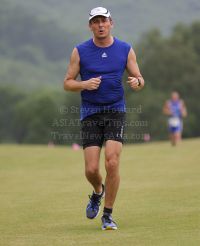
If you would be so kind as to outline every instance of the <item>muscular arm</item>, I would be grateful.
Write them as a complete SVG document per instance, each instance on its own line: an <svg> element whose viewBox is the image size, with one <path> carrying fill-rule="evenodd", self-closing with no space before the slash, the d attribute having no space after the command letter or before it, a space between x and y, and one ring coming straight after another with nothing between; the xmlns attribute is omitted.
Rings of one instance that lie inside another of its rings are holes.
<svg viewBox="0 0 200 246"><path fill-rule="evenodd" d="M163 114L168 115L173 115L173 113L171 109L170 111L170 106L169 101L166 101L165 106L164 104L163 111L162 109Z"/></svg>
<svg viewBox="0 0 200 246"><path fill-rule="evenodd" d="M78 52L78 51L75 47L70 58L70 62L66 76L64 80L64 90L74 92L78 92L83 90L84 88L84 83L80 82L77 82L76 79L80 71L80 58Z"/></svg>
<svg viewBox="0 0 200 246"><path fill-rule="evenodd" d="M63 86L64 90L74 92L78 92L82 91L86 89L88 90L92 90L97 89L99 85L101 82L101 77L95 78L91 78L90 80L84 81L79 81L81 82L76 81L76 79L80 71L80 59L78 51L75 47L74 49L70 58L70 62L66 76L64 80L64 84Z"/></svg>
<svg viewBox="0 0 200 246"><path fill-rule="evenodd" d="M137 91L143 88L144 86L144 80L141 74L136 60L136 56L132 48L131 48L129 52L128 57L126 69L130 77L128 77L129 81L128 79L127 83L130 84L131 88ZM142 85L138 86L138 79L140 79Z"/></svg>
<svg viewBox="0 0 200 246"><path fill-rule="evenodd" d="M182 117L186 117L187 115L187 110L185 104L183 100L181 100L181 108L182 106L181 111L182 111L181 114L182 112Z"/></svg>

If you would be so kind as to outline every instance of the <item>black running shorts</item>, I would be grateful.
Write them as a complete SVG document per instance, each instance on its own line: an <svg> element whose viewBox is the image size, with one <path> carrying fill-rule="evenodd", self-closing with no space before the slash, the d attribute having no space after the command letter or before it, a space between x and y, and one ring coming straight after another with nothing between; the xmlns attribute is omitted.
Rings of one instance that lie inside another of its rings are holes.
<svg viewBox="0 0 200 246"><path fill-rule="evenodd" d="M97 146L102 147L104 141L111 140L117 141L123 143L124 131L126 116L125 112L121 111L107 110L105 110L98 113L93 114L86 117L82 120L82 137L83 149L90 146Z"/></svg>

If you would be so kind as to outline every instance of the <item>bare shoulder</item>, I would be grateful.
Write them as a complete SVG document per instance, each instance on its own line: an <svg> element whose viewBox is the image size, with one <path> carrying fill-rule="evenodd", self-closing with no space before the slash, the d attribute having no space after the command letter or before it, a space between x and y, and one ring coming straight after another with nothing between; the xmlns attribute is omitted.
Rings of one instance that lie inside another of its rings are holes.
<svg viewBox="0 0 200 246"><path fill-rule="evenodd" d="M136 61L136 55L132 47L131 48L128 54L128 59L135 61Z"/></svg>
<svg viewBox="0 0 200 246"><path fill-rule="evenodd" d="M170 100L166 100L164 106L166 108L170 108Z"/></svg>
<svg viewBox="0 0 200 246"><path fill-rule="evenodd" d="M80 71L80 59L79 54L77 48L74 48L70 57L70 61L66 75L66 80L70 79L74 79L74 81L77 77Z"/></svg>
<svg viewBox="0 0 200 246"><path fill-rule="evenodd" d="M80 59L78 49L75 47L72 52L71 56L70 57L70 62L77 62L78 61L79 63Z"/></svg>
<svg viewBox="0 0 200 246"><path fill-rule="evenodd" d="M170 103L170 100L168 100L164 103L167 105L171 104Z"/></svg>
<svg viewBox="0 0 200 246"><path fill-rule="evenodd" d="M136 59L136 56L134 50L131 48L129 52L126 66L126 69L129 75L129 76L138 78L141 77L142 77L142 76L139 69ZM143 85L142 87L144 86L144 82L143 81Z"/></svg>
<svg viewBox="0 0 200 246"><path fill-rule="evenodd" d="M185 104L184 100L180 99L180 102L183 107Z"/></svg>

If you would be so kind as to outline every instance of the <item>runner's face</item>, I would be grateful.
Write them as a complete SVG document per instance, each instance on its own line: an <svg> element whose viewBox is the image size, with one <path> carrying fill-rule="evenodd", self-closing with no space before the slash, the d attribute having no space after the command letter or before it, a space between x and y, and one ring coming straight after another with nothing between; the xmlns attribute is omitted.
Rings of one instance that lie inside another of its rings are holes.
<svg viewBox="0 0 200 246"><path fill-rule="evenodd" d="M179 97L179 94L177 92L173 92L171 95L172 102L173 101L175 102L178 101Z"/></svg>
<svg viewBox="0 0 200 246"><path fill-rule="evenodd" d="M108 36L110 35L110 29L112 29L114 23L108 18L101 16L96 16L91 20L91 24L89 24L90 31L93 31L95 37L99 39L104 39Z"/></svg>

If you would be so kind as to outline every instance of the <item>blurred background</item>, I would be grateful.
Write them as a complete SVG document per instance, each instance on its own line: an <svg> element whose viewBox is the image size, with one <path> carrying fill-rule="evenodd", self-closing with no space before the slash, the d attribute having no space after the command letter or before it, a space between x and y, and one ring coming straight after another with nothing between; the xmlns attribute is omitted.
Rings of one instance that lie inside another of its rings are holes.
<svg viewBox="0 0 200 246"><path fill-rule="evenodd" d="M200 2L196 0L169 1L159 0L140 1L134 0L97 1L47 0L0 0L0 143L13 143L46 144L50 142L61 145L70 145L74 142L81 144L80 136L74 136L81 131L80 118L80 94L65 92L62 87L72 50L76 45L93 37L88 28L88 16L91 9L98 6L102 6L108 8L115 24L112 35L131 44L136 53L139 66L146 83L144 89L136 93L126 84L127 74L123 75L123 82L125 93L126 105L128 109L127 116L127 122L135 122L126 128L126 135L139 134L137 138L127 138L124 143L131 143L144 141L142 135L149 134L152 141L159 141L168 139L166 122L167 118L162 113L162 109L166 100L169 99L172 91L177 91L185 102L189 116L184 121L183 138L191 138L200 136L200 102L199 98L200 86Z"/></svg>

